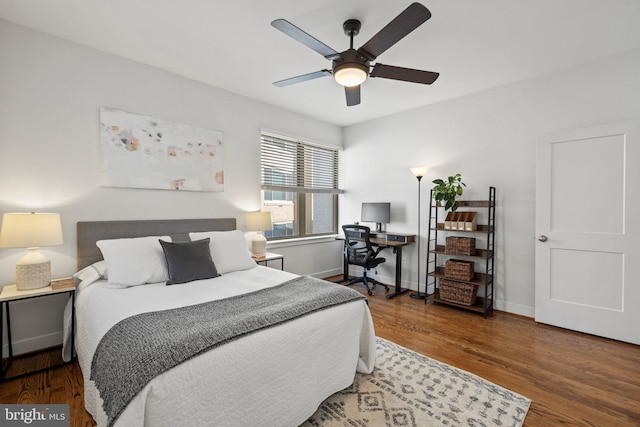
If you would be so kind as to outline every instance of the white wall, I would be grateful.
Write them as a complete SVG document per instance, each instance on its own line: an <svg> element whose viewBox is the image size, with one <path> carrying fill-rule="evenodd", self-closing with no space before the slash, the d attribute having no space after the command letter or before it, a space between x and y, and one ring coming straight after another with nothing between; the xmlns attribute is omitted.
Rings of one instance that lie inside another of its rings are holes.
<svg viewBox="0 0 640 427"><path fill-rule="evenodd" d="M260 203L259 170L259 129L264 127L340 146L342 129L138 63L52 37L0 20L0 212L23 211L52 211L61 213L65 245L40 249L52 261L52 277L65 277L74 273L76 264L75 223L82 220L152 219L216 217L237 217L239 229L244 226L244 211L259 209ZM226 150L224 193L213 193L101 188L99 171L99 106L104 106L222 131ZM12 304L13 336L18 352L60 342L61 312L65 297L54 297ZM339 242L331 241L277 249L287 256L284 267L299 274L325 274L339 268ZM15 278L14 265L25 251L18 249L0 249L0 286L13 283ZM327 251L338 254L328 261L319 255Z"/></svg>
<svg viewBox="0 0 640 427"><path fill-rule="evenodd" d="M235 216L242 228L244 211L259 207L259 128L264 127L337 145L345 141L345 194L340 197L340 224L358 220L361 201L392 201L392 231L415 233L417 229L417 181L409 171L410 166L426 165L432 168L422 182L422 196L425 203L432 179L458 172L463 174L469 198L486 198L489 184L498 187L497 307L533 317L534 291L534 155L537 134L640 118L640 50L566 70L343 129L339 128L147 66L38 33L0 20L0 212L33 210L58 212L62 214L65 245L41 249L52 261L53 277L69 276L75 269L75 222L82 220L220 217ZM226 145L225 191L221 193L178 192L100 188L98 110L100 105L223 131ZM64 298L52 298L12 304L15 350L24 351L60 342L60 318ZM285 269L302 274L331 275L341 268L340 244L332 240L311 244L276 248L286 256ZM14 264L24 251L16 249L0 249L0 286L14 282ZM416 245L406 247L402 285L417 289ZM379 268L380 276L393 284L394 256L389 252L387 263ZM422 249L426 248L426 209L422 209ZM404 84L380 81L375 84Z"/></svg>
<svg viewBox="0 0 640 427"><path fill-rule="evenodd" d="M422 182L422 249L426 249L427 202L433 179L461 173L467 185L463 199L487 199L489 185L497 186L497 261L496 306L500 309L529 316L534 316L534 268L535 148L538 135L552 132L640 118L640 50L628 53L543 76L350 127L344 130L345 186L348 191L341 199L340 214L341 224L359 219L360 201L391 201L393 210L389 230L415 233L417 229L417 179L408 171L411 166L430 166L430 170ZM417 252L414 244L405 250L408 260L403 271L405 284L415 289L417 280ZM381 276L392 277L393 265L388 262L379 272ZM598 202L600 195L594 194L594 209L603 209ZM425 270L426 253L422 252L421 276Z"/></svg>

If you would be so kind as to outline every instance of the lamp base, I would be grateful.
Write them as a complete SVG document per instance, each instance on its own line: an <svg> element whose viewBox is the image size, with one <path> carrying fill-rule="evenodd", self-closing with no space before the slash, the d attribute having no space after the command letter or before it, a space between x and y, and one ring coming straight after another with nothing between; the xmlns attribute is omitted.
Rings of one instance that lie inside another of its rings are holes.
<svg viewBox="0 0 640 427"><path fill-rule="evenodd" d="M266 249L267 241L262 232L258 231L252 240L251 246L252 254L256 257L261 257L266 255Z"/></svg>
<svg viewBox="0 0 640 427"><path fill-rule="evenodd" d="M50 260L38 252L37 248L29 248L27 254L16 263L16 289L21 291L28 290L37 289L48 286L51 282L51 267Z"/></svg>
<svg viewBox="0 0 640 427"><path fill-rule="evenodd" d="M419 293L414 293L410 294L410 297L414 299L424 299L428 296L426 294L418 292Z"/></svg>

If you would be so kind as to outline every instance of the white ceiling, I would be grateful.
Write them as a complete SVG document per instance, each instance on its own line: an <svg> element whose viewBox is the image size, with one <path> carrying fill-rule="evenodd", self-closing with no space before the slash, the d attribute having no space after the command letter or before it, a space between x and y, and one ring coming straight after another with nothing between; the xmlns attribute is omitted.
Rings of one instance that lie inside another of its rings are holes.
<svg viewBox="0 0 640 427"><path fill-rule="evenodd" d="M320 55L270 26L272 20L283 17L339 52L347 49L349 42L342 29L342 24L348 17L362 20L362 29L353 46L359 47L408 6L411 1L366 0L7 0L0 0L0 18L143 63L337 125L345 126L494 87L634 49L640 48L640 0L421 0L433 17L378 58L381 63L440 72L440 78L431 86L380 79L369 79L362 85L362 104L346 108L343 88L329 77L280 88L271 85L274 81L331 67L330 63Z"/></svg>

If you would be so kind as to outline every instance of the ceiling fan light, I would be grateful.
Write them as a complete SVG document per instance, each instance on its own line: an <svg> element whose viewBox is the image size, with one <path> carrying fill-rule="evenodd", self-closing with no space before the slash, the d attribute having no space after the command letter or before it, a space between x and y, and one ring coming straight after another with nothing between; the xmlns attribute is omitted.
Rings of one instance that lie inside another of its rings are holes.
<svg viewBox="0 0 640 427"><path fill-rule="evenodd" d="M344 64L338 67L334 71L334 77L336 82L343 86L350 87L357 86L363 83L366 79L368 75L368 68L362 64L352 63Z"/></svg>

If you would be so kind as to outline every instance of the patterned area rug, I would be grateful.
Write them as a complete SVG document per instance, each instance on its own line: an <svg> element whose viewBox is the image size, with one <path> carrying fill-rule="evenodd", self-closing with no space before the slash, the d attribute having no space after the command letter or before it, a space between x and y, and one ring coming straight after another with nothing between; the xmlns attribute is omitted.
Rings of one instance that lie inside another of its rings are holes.
<svg viewBox="0 0 640 427"><path fill-rule="evenodd" d="M401 426L406 427L445 426L522 426L531 401L524 397L467 372L437 361L377 337L377 353L376 366L372 374L357 374L352 386L333 395L323 402L318 410L303 426L342 427L356 427Z"/></svg>

